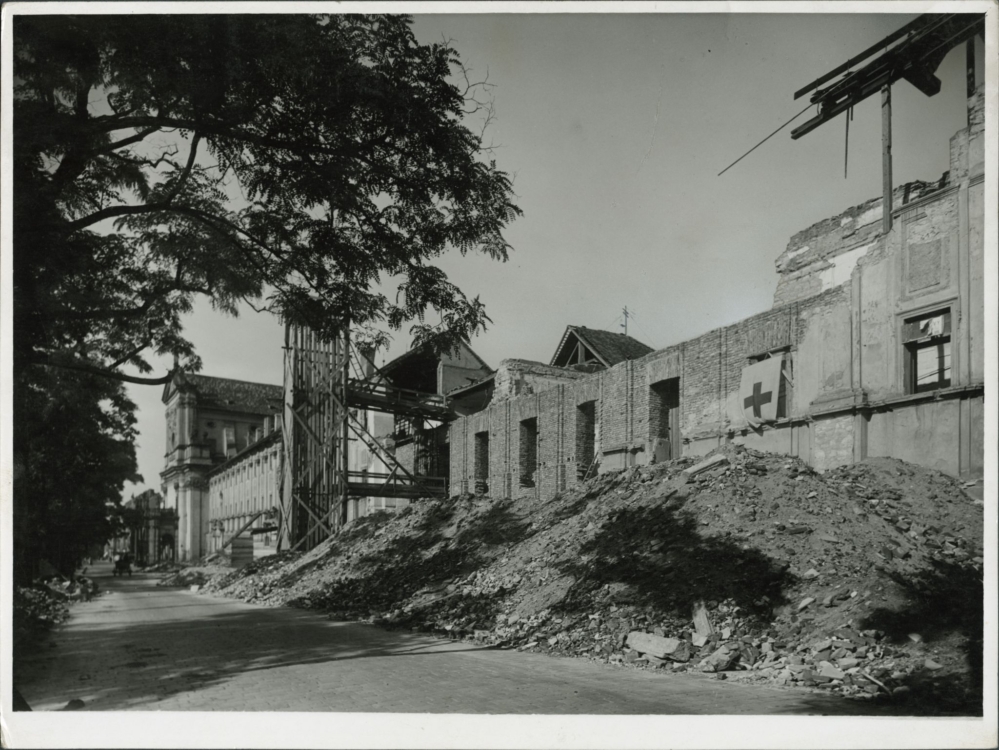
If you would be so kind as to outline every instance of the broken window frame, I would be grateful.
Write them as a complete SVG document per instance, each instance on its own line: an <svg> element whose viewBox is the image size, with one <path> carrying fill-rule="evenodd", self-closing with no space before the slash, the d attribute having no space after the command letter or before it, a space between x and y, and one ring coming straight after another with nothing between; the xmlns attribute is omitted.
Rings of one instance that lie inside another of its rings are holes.
<svg viewBox="0 0 999 750"><path fill-rule="evenodd" d="M902 318L900 337L903 349L903 384L905 393L911 395L932 392L950 387L954 384L953 309L951 305L945 305ZM935 379L919 383L919 371L920 353L936 349L937 361L936 367L928 371L935 375ZM924 325L937 318L941 318L940 331L924 330Z"/></svg>

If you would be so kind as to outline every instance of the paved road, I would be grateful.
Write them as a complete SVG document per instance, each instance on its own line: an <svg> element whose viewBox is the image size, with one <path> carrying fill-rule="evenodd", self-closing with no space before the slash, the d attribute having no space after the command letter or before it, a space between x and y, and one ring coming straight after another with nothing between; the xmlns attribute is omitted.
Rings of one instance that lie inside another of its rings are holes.
<svg viewBox="0 0 999 750"><path fill-rule="evenodd" d="M580 660L514 652L353 624L332 622L318 614L287 608L268 608L156 585L155 576L112 579L108 565L95 567L104 595L73 607L73 618L51 636L52 646L18 661L15 684L34 711L60 709L73 699L84 700L85 710L318 711L501 714L856 714L869 712L871 707L813 693L746 686L691 676L659 674Z"/></svg>

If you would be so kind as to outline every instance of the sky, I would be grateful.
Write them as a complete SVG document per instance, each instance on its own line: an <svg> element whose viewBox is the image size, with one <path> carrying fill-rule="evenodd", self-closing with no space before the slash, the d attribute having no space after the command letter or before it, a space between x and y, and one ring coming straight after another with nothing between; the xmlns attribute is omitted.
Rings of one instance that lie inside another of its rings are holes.
<svg viewBox="0 0 999 750"><path fill-rule="evenodd" d="M506 264L482 256L449 254L438 263L468 296L481 296L493 324L470 345L494 369L505 357L549 361L567 324L623 332L623 308L630 310L628 333L657 350L770 308L777 281L774 262L795 232L881 194L881 120L879 96L857 105L850 128L848 177L844 178L844 125L842 116L794 142L788 127L719 178L719 172L807 105L807 97L794 101L792 93L913 19L915 15L723 14L489 14L471 15L416 15L412 29L421 43L449 39L476 79L488 74L496 115L486 134L499 168L511 175L522 215L505 233L513 249ZM893 87L893 165L895 185L915 179L937 180L948 167L948 138L966 125L964 45L952 51L937 70L943 90L930 99L903 81ZM223 317L202 300L189 317L186 330L203 360L203 374L268 383L281 383L283 331L275 318L246 309L238 318ZM139 409L138 460L144 483L126 486L124 496L159 486L166 440L162 387L128 386ZM410 340L403 330L378 364L405 352Z"/></svg>

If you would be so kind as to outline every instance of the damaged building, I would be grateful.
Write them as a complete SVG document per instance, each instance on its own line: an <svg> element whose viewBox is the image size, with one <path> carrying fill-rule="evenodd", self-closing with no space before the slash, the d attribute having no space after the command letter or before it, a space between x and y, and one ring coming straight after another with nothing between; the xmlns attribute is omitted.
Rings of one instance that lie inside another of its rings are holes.
<svg viewBox="0 0 999 750"><path fill-rule="evenodd" d="M698 456L728 442L799 457L820 470L876 456L894 457L970 479L983 476L984 384L984 85L970 95L968 125L950 139L950 169L938 181L909 183L892 190L891 229L884 232L883 197L871 200L798 232L776 262L778 281L772 309L654 352L603 364L595 373L580 372L579 364L592 361L585 352L567 355L565 337L549 367L508 359L494 376L451 393L459 417L450 426L450 492L486 492L546 499L592 474L682 456Z"/></svg>
<svg viewBox="0 0 999 750"><path fill-rule="evenodd" d="M345 329L326 341L306 329L287 327L283 387L180 374L165 389L169 445L162 479L166 505L178 510L177 553L181 561L226 548L244 559L282 549L310 549L359 516L403 508L414 499L468 493L544 500L599 473L706 453L728 442L800 458L820 471L872 457L893 457L968 479L981 478L984 466L984 85L974 85L974 39L982 22L952 14L921 17L852 60L851 66L876 53L881 55L855 72L843 65L797 93L812 93L820 113L791 133L797 138L880 90L882 94L884 177L882 195L799 231L776 260L777 282L771 309L656 351L630 336L569 324L547 363L505 358L494 371L466 344L443 356L417 347L378 369ZM967 125L950 139L949 168L939 179L891 185L890 87L902 77L930 96L940 87L932 74L946 48L968 43Z"/></svg>

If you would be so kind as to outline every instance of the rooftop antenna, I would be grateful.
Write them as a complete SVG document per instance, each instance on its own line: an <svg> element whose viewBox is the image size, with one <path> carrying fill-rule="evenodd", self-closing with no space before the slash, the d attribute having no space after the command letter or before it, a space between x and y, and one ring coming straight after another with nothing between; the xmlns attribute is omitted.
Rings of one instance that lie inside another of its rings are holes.
<svg viewBox="0 0 999 750"><path fill-rule="evenodd" d="M627 305L623 309L624 320L623 324L621 324L624 329L624 334L627 335L628 333L628 320L630 316L633 316L633 313L628 310Z"/></svg>

